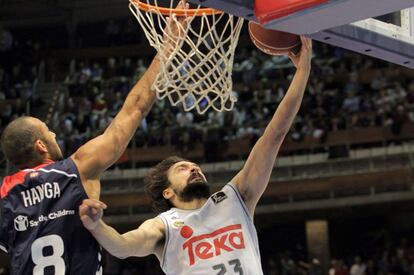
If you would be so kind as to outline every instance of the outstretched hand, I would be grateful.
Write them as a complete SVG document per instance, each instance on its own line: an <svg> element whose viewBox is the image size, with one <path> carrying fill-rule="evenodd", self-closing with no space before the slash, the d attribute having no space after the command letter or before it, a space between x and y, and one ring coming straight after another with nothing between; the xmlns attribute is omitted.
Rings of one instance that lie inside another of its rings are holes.
<svg viewBox="0 0 414 275"><path fill-rule="evenodd" d="M164 31L164 50L167 56L176 48L179 46L180 40L184 38L187 32L187 28L189 21L193 18L190 16L184 16L178 17L173 13L168 17L166 18L167 22ZM189 9L189 5L185 0L181 0L176 7L176 9Z"/></svg>
<svg viewBox="0 0 414 275"><path fill-rule="evenodd" d="M85 199L79 207L79 212L80 218L84 226L89 230L94 230L103 216L103 210L107 208L107 205L102 202L98 200L92 199Z"/></svg>
<svg viewBox="0 0 414 275"><path fill-rule="evenodd" d="M301 37L301 42L302 44L300 52L296 55L294 55L291 51L288 55L295 67L299 70L303 70L310 71L311 66L312 50L312 40L309 38L302 36Z"/></svg>

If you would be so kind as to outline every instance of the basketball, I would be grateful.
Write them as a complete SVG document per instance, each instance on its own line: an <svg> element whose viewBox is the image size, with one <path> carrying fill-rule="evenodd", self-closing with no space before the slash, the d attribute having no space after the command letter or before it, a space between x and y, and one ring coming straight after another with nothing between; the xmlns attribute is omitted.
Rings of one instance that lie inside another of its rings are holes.
<svg viewBox="0 0 414 275"><path fill-rule="evenodd" d="M255 22L249 21L249 34L251 39L257 48L267 54L272 55L286 55L290 52L296 55L300 51L301 43L300 36L298 35L275 30L266 29L259 24Z"/></svg>

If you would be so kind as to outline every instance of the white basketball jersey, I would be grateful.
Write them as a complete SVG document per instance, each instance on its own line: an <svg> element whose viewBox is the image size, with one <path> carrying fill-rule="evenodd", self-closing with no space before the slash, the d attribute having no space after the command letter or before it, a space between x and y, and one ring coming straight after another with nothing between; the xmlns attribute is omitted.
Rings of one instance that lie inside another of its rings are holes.
<svg viewBox="0 0 414 275"><path fill-rule="evenodd" d="M231 275L235 274L242 275L259 275L263 274L260 257L257 235L253 222L241 197L236 187L229 183L220 191L212 195L202 208L194 210L184 210L173 208L159 215L165 224L166 237L164 250L160 266L167 275L195 275L200 274L207 275Z"/></svg>

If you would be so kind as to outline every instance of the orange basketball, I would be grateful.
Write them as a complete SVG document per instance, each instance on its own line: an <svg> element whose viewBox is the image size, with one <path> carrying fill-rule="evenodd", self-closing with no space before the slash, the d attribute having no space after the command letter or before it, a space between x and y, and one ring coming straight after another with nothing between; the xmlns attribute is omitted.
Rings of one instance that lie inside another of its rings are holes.
<svg viewBox="0 0 414 275"><path fill-rule="evenodd" d="M291 52L295 54L299 53L301 47L301 43L300 36L297 35L276 30L267 29L263 28L260 24L250 21L249 24L249 35L255 46L265 53L271 55L286 55Z"/></svg>

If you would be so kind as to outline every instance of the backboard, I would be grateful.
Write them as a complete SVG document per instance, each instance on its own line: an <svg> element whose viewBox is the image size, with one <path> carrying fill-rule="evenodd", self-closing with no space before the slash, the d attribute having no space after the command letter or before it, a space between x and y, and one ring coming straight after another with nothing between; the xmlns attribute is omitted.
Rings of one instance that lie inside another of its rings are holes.
<svg viewBox="0 0 414 275"><path fill-rule="evenodd" d="M222 10L248 20L258 22L267 28L308 36L316 40L371 56L414 69L414 7L414 0L277 0L189 0L190 2ZM392 20L384 20L383 14L386 18Z"/></svg>

